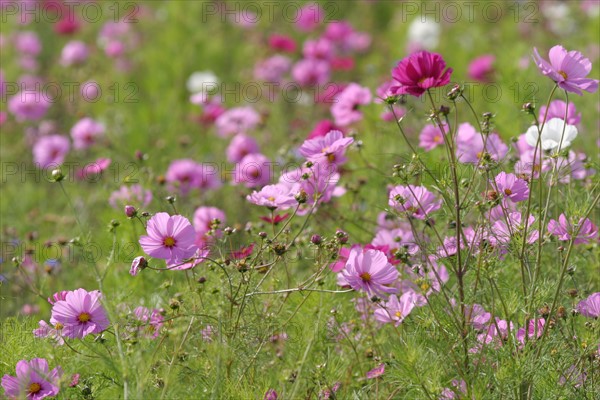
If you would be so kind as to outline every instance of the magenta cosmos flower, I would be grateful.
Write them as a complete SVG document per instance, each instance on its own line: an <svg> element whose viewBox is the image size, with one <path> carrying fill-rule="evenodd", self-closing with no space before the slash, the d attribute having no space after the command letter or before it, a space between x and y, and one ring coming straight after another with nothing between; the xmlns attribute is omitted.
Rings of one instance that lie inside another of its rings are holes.
<svg viewBox="0 0 600 400"><path fill-rule="evenodd" d="M37 140L33 148L33 155L34 161L39 168L46 169L57 167L62 164L70 148L70 144L68 138L60 135L47 135L49 136L44 136Z"/></svg>
<svg viewBox="0 0 600 400"><path fill-rule="evenodd" d="M390 293L395 293L397 289L389 286L396 282L399 274L395 267L390 264L385 254L378 250L364 250L357 246L351 249L349 256L344 269L340 272L350 287L355 290L362 290L366 292L371 296L375 295L383 297Z"/></svg>
<svg viewBox="0 0 600 400"><path fill-rule="evenodd" d="M468 78L481 82L490 82L494 71L493 64L495 60L495 55L484 55L474 59L468 66Z"/></svg>
<svg viewBox="0 0 600 400"><path fill-rule="evenodd" d="M559 217L558 221L551 219L548 224L548 231L553 235L557 236L560 241L567 241L571 239L580 225L579 231L574 240L574 244L588 243L598 234L598 229L589 218L580 218L577 225L571 223L563 213Z"/></svg>
<svg viewBox="0 0 600 400"><path fill-rule="evenodd" d="M307 140L303 143L299 150L300 154L309 160L315 163L320 163L336 165L340 165L346 161L346 157L344 155L347 148L353 143L354 139L352 138L345 138L342 132L334 130L326 134L326 136Z"/></svg>
<svg viewBox="0 0 600 400"><path fill-rule="evenodd" d="M423 220L429 217L429 214L437 210L441 207L441 201L438 201L434 195L423 186L418 186L410 185L408 186L397 186L392 189L389 194L389 200L388 204L401 212L405 212L412 217Z"/></svg>
<svg viewBox="0 0 600 400"><path fill-rule="evenodd" d="M100 333L106 329L110 323L106 312L100 301L102 296L100 292L96 290L89 292L81 288L67 293L64 300L60 300L54 303L52 311L51 321L55 321L63 326L61 333L63 336L71 338L82 338L90 334Z"/></svg>
<svg viewBox="0 0 600 400"><path fill-rule="evenodd" d="M289 187L283 184L276 184L274 185L268 185L264 187L259 191L255 191L251 194L247 196L247 200L252 203L257 205L266 207L273 210L277 209L282 210L288 209L298 204L298 203Z"/></svg>
<svg viewBox="0 0 600 400"><path fill-rule="evenodd" d="M495 178L495 182L497 189L503 196L508 198L514 202L519 202L524 200L528 198L529 194L529 188L526 181L522 179L517 178L517 176L511 173L506 173L502 170Z"/></svg>
<svg viewBox="0 0 600 400"><path fill-rule="evenodd" d="M392 76L400 85L390 88L393 94L409 94L413 96L420 97L428 89L447 85L450 81L450 76L452 72L452 68L446 68L446 64L441 55L436 53L431 53L427 51L422 51L414 53L400 61L396 67L392 70Z"/></svg>
<svg viewBox="0 0 600 400"><path fill-rule="evenodd" d="M399 298L395 295L391 295L388 301L382 304L379 308L374 311L375 319L381 322L386 323L394 322L394 326L398 326L408 316L414 307L416 302L414 291L407 291Z"/></svg>
<svg viewBox="0 0 600 400"><path fill-rule="evenodd" d="M83 118L76 123L72 128L70 133L73 139L75 149L85 149L95 144L105 133L105 128L103 124L96 121L91 118Z"/></svg>
<svg viewBox="0 0 600 400"><path fill-rule="evenodd" d="M335 101L331 108L331 113L337 125L346 126L363 119L363 114L359 107L370 103L372 98L370 90L355 83L350 83L341 93L336 96Z"/></svg>
<svg viewBox="0 0 600 400"><path fill-rule="evenodd" d="M87 46L84 42L75 40L67 43L62 50L61 55L61 61L60 61L63 66L70 66L84 63L87 59L89 55L89 51Z"/></svg>
<svg viewBox="0 0 600 400"><path fill-rule="evenodd" d="M330 73L331 73L329 65L326 61L315 59L302 59L292 66L292 77L302 87L311 86L323 85L327 83L330 77Z"/></svg>
<svg viewBox="0 0 600 400"><path fill-rule="evenodd" d="M57 367L50 371L47 360L42 358L35 358L30 361L24 360L20 360L16 365L16 377L7 374L2 377L2 387L4 388L6 396L11 399L18 399L25 398L32 400L36 400L55 396L60 392L59 384L59 380L63 373L61 368Z"/></svg>
<svg viewBox="0 0 600 400"><path fill-rule="evenodd" d="M169 213L161 212L156 214L148 221L147 228L148 235L141 236L139 242L143 250L152 257L166 260L167 266L172 267L177 265L192 257L196 253L197 247L195 244L196 232L188 219L179 215L169 216Z"/></svg>
<svg viewBox="0 0 600 400"><path fill-rule="evenodd" d="M598 88L598 80L586 78L591 71L593 64L578 51L568 51L560 45L558 45L551 48L549 52L549 62L543 59L539 54L537 48L534 48L534 59L540 71L557 83L559 87L569 92L575 93L581 96L583 90L593 94Z"/></svg>
<svg viewBox="0 0 600 400"><path fill-rule="evenodd" d="M600 318L600 291L595 293L591 294L588 298L583 300L578 303L577 308L580 314L586 317L593 318Z"/></svg>
<svg viewBox="0 0 600 400"><path fill-rule="evenodd" d="M240 133L246 133L252 130L260 123L261 117L252 107L237 107L226 111L219 116L215 121L217 132L221 137L228 137Z"/></svg>
<svg viewBox="0 0 600 400"><path fill-rule="evenodd" d="M234 183L239 184L244 184L246 187L251 188L258 187L267 184L271 181L272 171L272 164L267 157L261 154L248 154L235 167L233 179Z"/></svg>
<svg viewBox="0 0 600 400"><path fill-rule="evenodd" d="M28 91L20 92L11 97L8 103L8 109L15 117L18 122L28 121L33 121L41 119L47 112L51 105L50 101L45 93Z"/></svg>
<svg viewBox="0 0 600 400"><path fill-rule="evenodd" d="M227 159L229 162L236 163L241 161L246 155L251 154L259 153L260 149L255 139L245 134L241 133L233 138L230 143L226 151Z"/></svg>

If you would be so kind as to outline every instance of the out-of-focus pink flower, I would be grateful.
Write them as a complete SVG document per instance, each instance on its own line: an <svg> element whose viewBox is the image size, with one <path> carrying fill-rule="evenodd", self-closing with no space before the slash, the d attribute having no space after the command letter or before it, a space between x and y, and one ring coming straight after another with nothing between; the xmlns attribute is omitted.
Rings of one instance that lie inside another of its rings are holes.
<svg viewBox="0 0 600 400"><path fill-rule="evenodd" d="M229 162L236 163L241 161L246 155L251 154L259 153L260 149L255 139L245 134L241 133L235 136L231 141L229 145L226 150L227 159Z"/></svg>
<svg viewBox="0 0 600 400"><path fill-rule="evenodd" d="M240 133L247 133L255 128L259 124L261 119L259 114L251 107L237 107L226 111L216 119L215 123L218 134L222 137L228 137Z"/></svg>
<svg viewBox="0 0 600 400"><path fill-rule="evenodd" d="M278 34L274 34L269 37L268 41L269 45L273 50L286 52L291 53L296 52L296 42L291 37L283 35Z"/></svg>
<svg viewBox="0 0 600 400"><path fill-rule="evenodd" d="M44 169L54 168L62 164L70 148L70 144L68 138L60 135L47 135L49 136L44 136L37 140L33 148L34 161L39 168Z"/></svg>
<svg viewBox="0 0 600 400"><path fill-rule="evenodd" d="M492 80L494 71L493 64L495 60L495 55L484 55L475 59L469 64L468 69L468 77L479 82L491 82Z"/></svg>
<svg viewBox="0 0 600 400"><path fill-rule="evenodd" d="M329 81L330 75L330 65L325 61L314 59L303 59L294 64L292 71L292 78L300 85L305 87L308 86L313 86L324 85Z"/></svg>
<svg viewBox="0 0 600 400"><path fill-rule="evenodd" d="M272 175L272 164L266 156L256 153L258 154L248 154L236 165L233 178L233 182L237 184L244 184L246 187L251 188L262 186L267 184L271 181Z"/></svg>
<svg viewBox="0 0 600 400"><path fill-rule="evenodd" d="M35 92L27 90L27 91L20 92L11 97L8 103L8 109L15 117L19 122L26 121L33 121L41 119L47 112L51 105L51 103L46 93L39 92Z"/></svg>
<svg viewBox="0 0 600 400"><path fill-rule="evenodd" d="M495 161L499 161L503 159L508 152L508 146L502 141L497 133L490 133L485 139L481 134L477 132L473 126L468 123L461 123L458 128L456 138L456 156L460 162L465 163L479 164L485 153L489 154L490 158Z"/></svg>
<svg viewBox="0 0 600 400"><path fill-rule="evenodd" d="M359 107L370 103L372 97L369 89L361 86L355 83L351 83L336 97L336 101L331 108L331 112L337 125L346 126L363 119L363 114Z"/></svg>
<svg viewBox="0 0 600 400"><path fill-rule="evenodd" d="M288 57L281 55L275 55L256 64L254 71L254 76L258 79L268 82L280 83L283 79L283 76L291 69L292 61Z"/></svg>
<svg viewBox="0 0 600 400"><path fill-rule="evenodd" d="M441 128L434 124L427 124L421 131L419 138L419 147L423 148L424 150L429 151L440 145L443 145L445 140L444 137L450 131L446 123L443 123ZM444 136L442 133L443 130Z"/></svg>
<svg viewBox="0 0 600 400"><path fill-rule="evenodd" d="M318 137L322 137L328 134L330 131L335 130L339 131L344 132L342 128L336 125L330 120L320 120L315 126L311 132L306 139L313 139Z"/></svg>
<svg viewBox="0 0 600 400"><path fill-rule="evenodd" d="M70 66L79 64L83 64L87 59L89 55L89 51L87 46L84 42L80 41L69 41L63 48L61 54L61 61L60 61L63 66Z"/></svg>
<svg viewBox="0 0 600 400"><path fill-rule="evenodd" d="M73 140L75 150L76 149L85 149L97 143L98 140L104 136L105 132L105 128L103 124L94 120L94 119L87 117L78 121L72 128L70 133Z"/></svg>
<svg viewBox="0 0 600 400"><path fill-rule="evenodd" d="M577 113L575 105L573 102L569 102L568 106L567 108L567 103L561 100L553 100L547 110L546 104L541 106L539 112L539 123L542 124L544 120L548 121L554 118L558 118L566 121L568 125L578 125L581 120L581 113Z"/></svg>
<svg viewBox="0 0 600 400"><path fill-rule="evenodd" d="M298 13L298 17L295 23L297 29L304 32L308 32L313 30L323 21L324 17L324 11L319 4L315 3L308 3L301 8Z"/></svg>

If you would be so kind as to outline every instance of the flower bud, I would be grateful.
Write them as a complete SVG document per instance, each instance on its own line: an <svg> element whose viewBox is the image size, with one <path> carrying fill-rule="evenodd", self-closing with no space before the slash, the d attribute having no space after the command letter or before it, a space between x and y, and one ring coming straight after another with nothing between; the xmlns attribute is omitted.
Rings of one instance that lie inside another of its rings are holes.
<svg viewBox="0 0 600 400"><path fill-rule="evenodd" d="M132 218L136 216L137 215L137 211L134 207L130 205L126 205L124 211L125 209L125 213L128 218Z"/></svg>
<svg viewBox="0 0 600 400"><path fill-rule="evenodd" d="M320 245L322 242L322 237L320 235L314 234L316 235L312 235L311 239L311 243L315 244L316 245Z"/></svg>

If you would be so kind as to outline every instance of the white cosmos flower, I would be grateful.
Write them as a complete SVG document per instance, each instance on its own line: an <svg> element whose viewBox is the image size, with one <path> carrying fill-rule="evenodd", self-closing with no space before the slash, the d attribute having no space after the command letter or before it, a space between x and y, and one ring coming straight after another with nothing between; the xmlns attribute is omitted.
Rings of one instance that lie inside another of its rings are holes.
<svg viewBox="0 0 600 400"><path fill-rule="evenodd" d="M410 44L416 45L420 48L427 50L433 50L439 45L440 29L440 25L432 20L430 19L424 19L420 16L415 19L410 25L408 31L408 39Z"/></svg>
<svg viewBox="0 0 600 400"><path fill-rule="evenodd" d="M554 149L561 150L571 145L571 142L577 137L578 131L576 127L565 123L565 121L559 118L551 118L544 126L541 135L541 146L543 150L552 150ZM534 125L526 131L526 141L530 146L535 147L538 140L538 127Z"/></svg>
<svg viewBox="0 0 600 400"><path fill-rule="evenodd" d="M193 94L200 93L212 88L216 88L216 86L219 82L219 80L215 74L211 71L199 71L191 74L187 81L186 85L188 90Z"/></svg>

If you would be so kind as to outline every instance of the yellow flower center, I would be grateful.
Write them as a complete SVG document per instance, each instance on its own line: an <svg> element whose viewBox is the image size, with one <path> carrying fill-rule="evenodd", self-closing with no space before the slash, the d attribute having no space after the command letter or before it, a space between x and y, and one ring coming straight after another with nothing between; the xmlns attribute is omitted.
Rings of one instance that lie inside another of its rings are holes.
<svg viewBox="0 0 600 400"><path fill-rule="evenodd" d="M327 156L328 161L331 163L333 163L336 159L336 157L334 153L329 153Z"/></svg>
<svg viewBox="0 0 600 400"><path fill-rule="evenodd" d="M561 70L557 72L566 80L568 79L568 77L566 73L563 71Z"/></svg>
<svg viewBox="0 0 600 400"><path fill-rule="evenodd" d="M508 196L510 196L512 193L512 191L508 188L507 187L504 191L504 193Z"/></svg>
<svg viewBox="0 0 600 400"><path fill-rule="evenodd" d="M85 311L78 316L78 319L79 321L84 323L89 321L91 319L91 315Z"/></svg>
<svg viewBox="0 0 600 400"><path fill-rule="evenodd" d="M396 310L395 315L397 318L402 318L402 314L401 311L397 311Z"/></svg>
<svg viewBox="0 0 600 400"><path fill-rule="evenodd" d="M436 143L438 143L442 141L442 140L441 136L437 135L435 137L434 135L433 141Z"/></svg>
<svg viewBox="0 0 600 400"><path fill-rule="evenodd" d="M176 242L174 238L169 236L164 239L163 244L167 247L172 247L174 246Z"/></svg>
<svg viewBox="0 0 600 400"><path fill-rule="evenodd" d="M54 326L56 330L62 330L64 326L64 325L59 322L56 322Z"/></svg>
<svg viewBox="0 0 600 400"><path fill-rule="evenodd" d="M366 283L371 282L371 275L367 272L362 272L364 273L360 274L360 279L361 277L362 281Z"/></svg>
<svg viewBox="0 0 600 400"><path fill-rule="evenodd" d="M41 385L38 383L31 383L28 390L29 394L36 394L41 391Z"/></svg>
<svg viewBox="0 0 600 400"><path fill-rule="evenodd" d="M274 198L276 197L270 196L266 198L270 201L274 201L276 199Z"/></svg>
<svg viewBox="0 0 600 400"><path fill-rule="evenodd" d="M420 287L423 291L427 291L430 287L430 286L427 282L423 282L420 286Z"/></svg>

